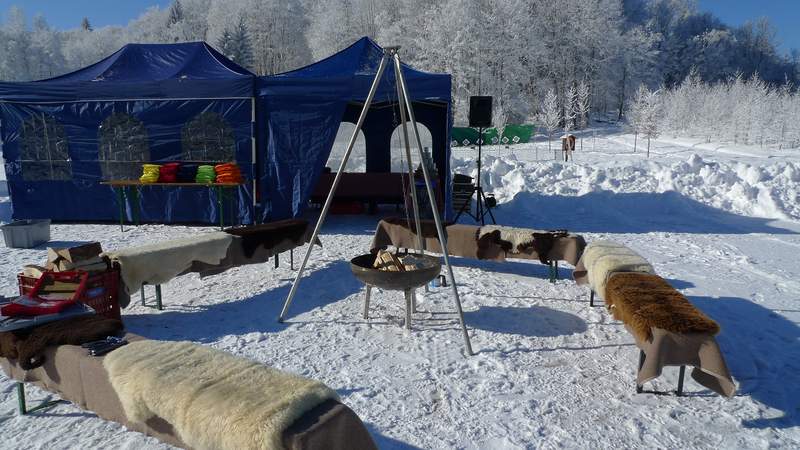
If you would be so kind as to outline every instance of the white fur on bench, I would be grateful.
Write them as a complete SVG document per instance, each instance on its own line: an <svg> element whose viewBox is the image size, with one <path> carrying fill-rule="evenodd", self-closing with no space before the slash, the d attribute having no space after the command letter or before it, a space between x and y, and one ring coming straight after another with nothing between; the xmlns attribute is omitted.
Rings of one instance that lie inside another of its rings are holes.
<svg viewBox="0 0 800 450"><path fill-rule="evenodd" d="M525 246L530 245L534 240L533 234L535 230L525 228L521 228L493 225L484 225L486 226L481 226L478 235L478 239L482 238L485 235L496 231L500 231L500 240L511 243L511 249L508 253L516 254L521 253Z"/></svg>
<svg viewBox="0 0 800 450"><path fill-rule="evenodd" d="M129 420L143 423L149 419L158 416L171 424L182 441L196 449L283 449L282 432L306 412L328 399L337 399L336 393L322 383L277 370L247 359L236 357L225 352L188 342L168 342L145 340L130 343L110 353L105 357L104 366Z"/></svg>
<svg viewBox="0 0 800 450"><path fill-rule="evenodd" d="M654 274L655 272L651 264L637 253L621 244L611 241L594 241L587 246L583 253L582 260L587 271L587 278L593 291L605 299L606 284L611 274L619 272L638 272Z"/></svg>

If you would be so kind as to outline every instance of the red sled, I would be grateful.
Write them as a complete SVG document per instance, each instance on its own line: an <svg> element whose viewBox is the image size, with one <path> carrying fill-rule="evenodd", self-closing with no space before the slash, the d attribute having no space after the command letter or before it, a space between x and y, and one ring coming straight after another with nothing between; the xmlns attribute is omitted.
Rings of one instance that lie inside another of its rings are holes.
<svg viewBox="0 0 800 450"><path fill-rule="evenodd" d="M59 313L66 308L75 304L85 291L88 278L88 272L44 272L28 294L19 297L0 309L0 313L4 316L34 316ZM74 291L70 290L71 297L63 299L53 299L43 298L47 293L42 292L43 287L58 283L78 284Z"/></svg>

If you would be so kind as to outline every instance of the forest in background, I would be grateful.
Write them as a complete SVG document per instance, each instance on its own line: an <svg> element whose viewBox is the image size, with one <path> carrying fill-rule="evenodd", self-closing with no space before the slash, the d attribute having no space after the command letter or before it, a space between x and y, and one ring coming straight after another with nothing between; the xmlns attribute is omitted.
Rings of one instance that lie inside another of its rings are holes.
<svg viewBox="0 0 800 450"><path fill-rule="evenodd" d="M800 77L800 52L780 54L775 31L767 19L758 19L738 27L727 26L710 13L700 12L693 0L445 0L433 2L422 0L176 0L167 8L151 7L127 25L92 28L90 17L68 30L54 30L42 16L28 17L23 9L11 8L0 28L0 79L7 81L42 79L66 73L102 59L129 42L156 43L204 40L235 61L260 75L278 73L308 64L340 50L362 36L370 36L382 45L401 45L404 61L422 70L452 73L456 123L464 123L469 95L494 95L497 123L530 121L541 117L543 100L554 94L562 124L570 115L569 96L581 89L588 89L591 111L613 113L621 118L630 110L640 86L664 93L674 91L691 78L691 86L733 85L735 79L748 80L755 76L764 83L766 92L789 94Z"/></svg>

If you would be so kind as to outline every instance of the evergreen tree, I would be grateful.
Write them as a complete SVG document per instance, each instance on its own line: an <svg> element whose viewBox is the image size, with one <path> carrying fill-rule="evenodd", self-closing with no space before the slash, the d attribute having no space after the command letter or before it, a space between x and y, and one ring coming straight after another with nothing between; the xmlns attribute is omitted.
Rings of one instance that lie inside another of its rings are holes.
<svg viewBox="0 0 800 450"><path fill-rule="evenodd" d="M243 67L252 67L253 61L253 53L248 31L244 18L244 16L240 16L239 20L232 33L230 33L230 48L228 56L235 62Z"/></svg>
<svg viewBox="0 0 800 450"><path fill-rule="evenodd" d="M82 21L81 22L81 29L85 31L93 31L93 29L87 17L83 17Z"/></svg>
<svg viewBox="0 0 800 450"><path fill-rule="evenodd" d="M184 17L182 6L179 0L175 0L171 6L169 10L167 25L170 26L174 25L182 21Z"/></svg>
<svg viewBox="0 0 800 450"><path fill-rule="evenodd" d="M221 37L217 40L217 50L225 56L230 57L232 48L232 38L231 34L227 28L223 30Z"/></svg>

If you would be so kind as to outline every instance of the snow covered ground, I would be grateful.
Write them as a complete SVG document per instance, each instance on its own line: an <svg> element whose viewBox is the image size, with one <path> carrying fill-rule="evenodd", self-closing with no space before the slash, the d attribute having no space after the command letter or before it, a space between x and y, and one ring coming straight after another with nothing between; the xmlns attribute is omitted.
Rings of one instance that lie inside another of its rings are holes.
<svg viewBox="0 0 800 450"><path fill-rule="evenodd" d="M548 162L545 141L517 148L488 148L484 183L503 203L495 211L500 224L544 228L567 228L591 239L608 238L624 242L651 260L659 273L722 325L720 343L740 392L726 400L687 380L688 396L634 394L634 375L638 352L629 333L602 308L589 308L587 290L572 283L570 267L561 270L562 279L551 285L544 265L529 261L485 262L455 258L455 271L476 356L466 358L448 289L437 288L422 296L413 331L402 329L403 303L397 292L373 293L371 320L361 319L362 286L350 275L347 259L367 250L377 218L333 216L323 230L323 249L316 249L285 325L275 321L294 274L286 264L242 267L204 280L190 274L164 286L166 310L159 312L134 304L123 312L129 330L155 339L195 341L324 381L363 419L381 448L773 448L799 448L800 444L800 268L800 152L718 147L667 138L654 142L650 159L632 151L633 137L610 130L598 130L596 139L586 138L573 163ZM6 448L167 448L161 443L67 404L34 416L18 417L13 383L0 374L0 435ZM53 246L98 238L107 250L199 232L198 228L143 225L122 233L113 225L53 225ZM16 291L15 273L23 264L43 261L45 248L28 250L4 249L0 252L0 293L11 295ZM677 367L645 388L666 391L676 388ZM470 171L473 150L455 150L455 168ZM8 220L8 202L0 204L0 220ZM39 399L50 395L30 387L30 398Z"/></svg>

